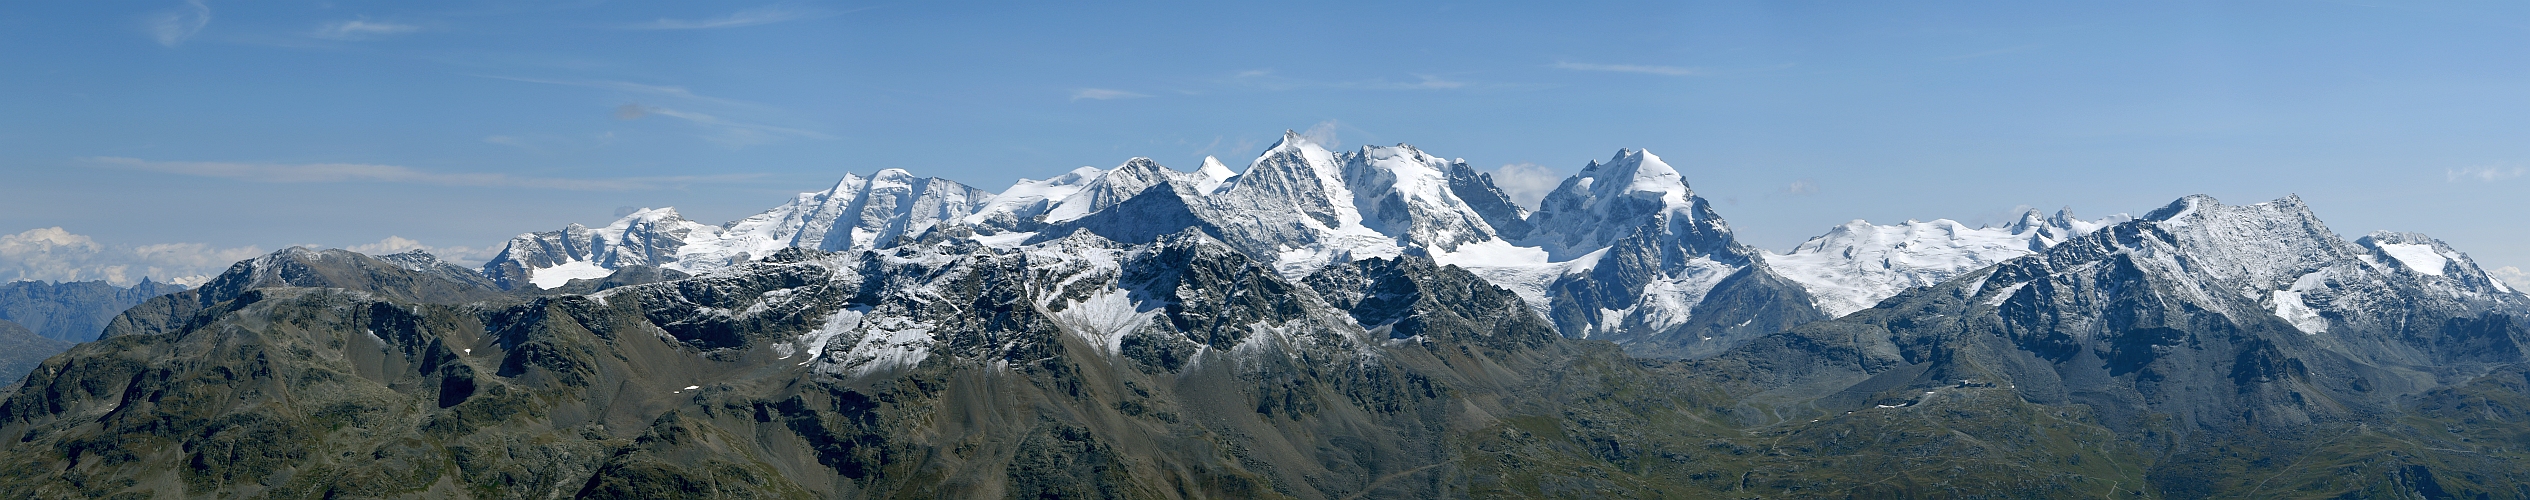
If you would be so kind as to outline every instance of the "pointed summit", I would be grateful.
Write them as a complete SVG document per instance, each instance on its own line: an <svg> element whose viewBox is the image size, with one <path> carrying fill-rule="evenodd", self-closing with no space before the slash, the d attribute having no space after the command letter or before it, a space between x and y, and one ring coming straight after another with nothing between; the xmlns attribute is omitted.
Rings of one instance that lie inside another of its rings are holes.
<svg viewBox="0 0 2530 500"><path fill-rule="evenodd" d="M1203 193L1211 193L1237 174L1213 156L1206 156L1201 166L1195 173L1197 174L1196 183L1197 191Z"/></svg>
<svg viewBox="0 0 2530 500"><path fill-rule="evenodd" d="M1606 162L1593 162L1545 197L1527 222L1536 230L1524 244L1542 246L1557 260L1565 260L1615 243L1619 239L1634 234L1636 229L1657 220L1665 224L1701 225L1702 231L1720 239L1718 246L1697 242L1688 245L1709 251L1729 246L1729 231L1693 193L1677 170L1646 150L1622 149Z"/></svg>

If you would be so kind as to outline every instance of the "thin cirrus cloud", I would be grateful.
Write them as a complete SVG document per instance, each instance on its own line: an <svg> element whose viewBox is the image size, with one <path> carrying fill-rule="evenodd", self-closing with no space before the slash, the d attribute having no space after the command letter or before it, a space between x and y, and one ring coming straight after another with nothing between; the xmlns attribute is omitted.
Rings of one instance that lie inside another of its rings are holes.
<svg viewBox="0 0 2530 500"><path fill-rule="evenodd" d="M678 98L723 105L757 108L765 107L751 102L700 95L682 86L645 84L632 82L600 80L562 80L490 75L472 75L478 77L519 82L601 89Z"/></svg>
<svg viewBox="0 0 2530 500"><path fill-rule="evenodd" d="M1071 96L1071 100L1076 101L1085 99L1094 100L1109 100L1148 97L1148 95L1129 91L1093 88L1076 89Z"/></svg>
<svg viewBox="0 0 2530 500"><path fill-rule="evenodd" d="M628 29L647 30L691 30L731 28L764 25L826 16L830 13L776 5L743 10L725 16L706 19L678 19L662 18L649 22L624 26Z"/></svg>
<svg viewBox="0 0 2530 500"><path fill-rule="evenodd" d="M1561 69L1583 71L1618 72L1648 74L1671 76L1692 76L1709 74L1709 71L1699 68L1668 66L1624 64L1607 64L1564 62L1558 62L1551 67Z"/></svg>
<svg viewBox="0 0 2530 500"><path fill-rule="evenodd" d="M2446 178L2447 182L2457 182L2465 180L2472 180L2482 182L2494 182L2521 177L2530 170L2522 167L2505 168L2485 166L2457 169L2446 169Z"/></svg>
<svg viewBox="0 0 2530 500"><path fill-rule="evenodd" d="M686 121L715 130L716 134L703 138L730 147L737 147L772 143L787 139L804 139L825 140L835 138L830 135L807 130L732 121L708 114L637 104L625 104L616 109L614 115L618 120L633 120L652 115L664 116Z"/></svg>
<svg viewBox="0 0 2530 500"><path fill-rule="evenodd" d="M417 32L423 29L419 26L415 25L363 20L347 20L326 23L311 34L318 38L337 40L365 40Z"/></svg>
<svg viewBox="0 0 2530 500"><path fill-rule="evenodd" d="M1365 80L1343 81L1327 81L1296 78L1278 74L1270 70L1247 70L1236 73L1224 82L1228 85L1272 91L1307 89L1394 90L1448 90L1478 87L1505 87L1499 84L1477 84L1464 81L1450 80L1438 76L1422 74L1412 74L1416 81L1397 81L1382 77Z"/></svg>
<svg viewBox="0 0 2530 500"><path fill-rule="evenodd" d="M289 164L244 162L154 161L125 157L87 157L79 160L105 167L199 177L232 179L270 183L331 183L364 182L416 184L468 187L489 187L595 191L630 191L663 189L696 182L724 182L753 177L748 175L650 177L598 179L524 177L493 173L439 173L391 165L344 163Z"/></svg>
<svg viewBox="0 0 2530 500"><path fill-rule="evenodd" d="M1376 79L1365 82L1350 82L1338 85L1342 87L1387 90L1439 90L1463 88L1469 86L1467 82L1447 80L1435 76L1418 74L1413 76L1417 77L1420 81L1412 82L1396 82L1383 79Z"/></svg>
<svg viewBox="0 0 2530 500"><path fill-rule="evenodd" d="M147 19L149 34L162 46L173 48L180 45L197 34L206 27L211 18L210 8L199 0L188 0L183 7L154 14Z"/></svg>

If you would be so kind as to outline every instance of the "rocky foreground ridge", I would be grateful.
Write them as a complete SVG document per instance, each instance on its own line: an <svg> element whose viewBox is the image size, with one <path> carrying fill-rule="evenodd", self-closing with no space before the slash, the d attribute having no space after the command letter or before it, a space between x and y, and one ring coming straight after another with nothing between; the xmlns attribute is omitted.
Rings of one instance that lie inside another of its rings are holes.
<svg viewBox="0 0 2530 500"><path fill-rule="evenodd" d="M1236 174L1216 162L1182 173L1141 159L990 193L892 171L845 181L758 216L712 227L652 209L605 228L524 235L481 273L426 257L292 249L242 263L200 288L148 300L112 321L101 338L43 362L0 407L0 493L31 497L1295 497L2407 497L2528 498L2530 298L2488 277L2463 254L2423 235L2384 232L2346 241L2295 198L2240 206L2192 196L2137 218L2028 217L2008 227L1849 224L1783 255L1750 248L1657 155L1628 150L1573 177L1533 211L1511 203L1471 168L1403 146L1332 153L1293 136Z"/></svg>

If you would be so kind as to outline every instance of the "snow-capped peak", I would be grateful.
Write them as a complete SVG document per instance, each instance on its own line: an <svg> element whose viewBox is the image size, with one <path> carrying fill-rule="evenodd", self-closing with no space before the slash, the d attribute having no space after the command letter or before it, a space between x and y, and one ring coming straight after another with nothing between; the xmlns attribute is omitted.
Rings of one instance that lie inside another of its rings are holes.
<svg viewBox="0 0 2530 500"><path fill-rule="evenodd" d="M1677 170L1646 150L1624 149L1606 162L1593 162L1547 195L1529 221L1535 231L1524 244L1543 247L1559 261L1606 247L1656 217L1667 217L1670 224L1695 223L1708 218L1699 216L1692 191ZM1713 220L1712 226L1727 239L1728 228Z"/></svg>
<svg viewBox="0 0 2530 500"><path fill-rule="evenodd" d="M1105 170L1084 166L1061 175L1044 180L1021 179L1003 192L994 196L972 214L960 220L967 225L996 230L1015 230L1051 209L1054 205L1072 196L1105 174Z"/></svg>
<svg viewBox="0 0 2530 500"><path fill-rule="evenodd" d="M1146 158L1135 157L1118 166L1098 173L1095 178L1084 184L1073 193L1057 200L1045 213L1045 221L1049 223L1068 222L1111 207L1150 188L1186 176Z"/></svg>
<svg viewBox="0 0 2530 500"><path fill-rule="evenodd" d="M1207 194L1216 191L1224 183L1237 174L1213 156L1206 156L1203 160L1202 166L1196 171L1196 187L1198 192Z"/></svg>

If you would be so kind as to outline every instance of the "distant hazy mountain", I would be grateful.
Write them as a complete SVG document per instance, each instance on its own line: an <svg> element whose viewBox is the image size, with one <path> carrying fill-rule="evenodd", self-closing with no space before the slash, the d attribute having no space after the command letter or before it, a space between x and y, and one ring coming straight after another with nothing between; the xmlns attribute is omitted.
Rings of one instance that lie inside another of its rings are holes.
<svg viewBox="0 0 2530 500"><path fill-rule="evenodd" d="M145 280L131 287L118 287L102 281L54 283L35 281L23 281L0 284L0 319L15 322L43 337L73 343L93 340L111 319L126 309L153 297L184 290L183 286Z"/></svg>
<svg viewBox="0 0 2530 500"><path fill-rule="evenodd" d="M73 343L42 337L14 321L0 320L0 382L0 387L6 387L12 390L21 379L47 358L68 349Z"/></svg>

